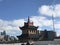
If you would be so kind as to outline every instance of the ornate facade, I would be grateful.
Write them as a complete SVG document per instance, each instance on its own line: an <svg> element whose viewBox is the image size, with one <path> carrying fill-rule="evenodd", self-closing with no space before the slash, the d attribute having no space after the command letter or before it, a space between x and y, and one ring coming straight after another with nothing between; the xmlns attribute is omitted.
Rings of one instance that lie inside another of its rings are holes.
<svg viewBox="0 0 60 45"><path fill-rule="evenodd" d="M44 40L54 40L55 36L56 36L56 32L52 31L46 31L48 30L40 31L40 34L39 31L36 29L38 29L38 25L37 27L33 25L35 24L32 22L30 22L30 18L28 16L28 21L26 22L24 22L24 26L20 27L18 27L22 30L22 34L19 36L17 36L20 41L30 41L30 40L34 41L41 40L39 41Z"/></svg>
<svg viewBox="0 0 60 45"><path fill-rule="evenodd" d="M30 22L30 18L28 16L28 21L26 22L24 22L24 26L23 27L19 27L22 31L22 35L18 36L16 36L20 39L18 40L24 41L33 40L37 40L39 38L38 34L39 36L39 31L36 29L38 29L38 25L37 27L33 25L35 24L32 22Z"/></svg>

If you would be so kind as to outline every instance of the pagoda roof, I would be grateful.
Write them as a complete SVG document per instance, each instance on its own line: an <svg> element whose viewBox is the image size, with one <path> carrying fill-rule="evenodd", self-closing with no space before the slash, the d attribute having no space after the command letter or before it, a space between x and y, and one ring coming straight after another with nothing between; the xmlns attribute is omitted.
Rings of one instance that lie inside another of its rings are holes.
<svg viewBox="0 0 60 45"><path fill-rule="evenodd" d="M38 27L34 26L22 26L24 27L20 27L20 29L34 29L32 30L36 29L35 30L39 27L37 26Z"/></svg>

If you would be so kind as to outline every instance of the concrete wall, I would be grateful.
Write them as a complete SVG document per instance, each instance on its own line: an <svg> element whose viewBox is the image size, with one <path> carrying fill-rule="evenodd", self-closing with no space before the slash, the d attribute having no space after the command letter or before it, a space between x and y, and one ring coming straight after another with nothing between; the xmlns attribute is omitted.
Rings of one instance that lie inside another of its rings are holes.
<svg viewBox="0 0 60 45"><path fill-rule="evenodd" d="M12 44L0 44L1 45L21 45L21 43L14 43Z"/></svg>
<svg viewBox="0 0 60 45"><path fill-rule="evenodd" d="M38 41L34 43L32 44L34 45L60 45L60 41Z"/></svg>

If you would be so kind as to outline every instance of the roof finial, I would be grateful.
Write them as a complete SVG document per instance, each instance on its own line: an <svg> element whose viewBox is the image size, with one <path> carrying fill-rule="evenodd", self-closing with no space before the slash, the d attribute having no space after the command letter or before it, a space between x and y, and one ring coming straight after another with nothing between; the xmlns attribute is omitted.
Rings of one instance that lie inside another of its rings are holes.
<svg viewBox="0 0 60 45"><path fill-rule="evenodd" d="M28 15L28 22L30 22L30 17Z"/></svg>

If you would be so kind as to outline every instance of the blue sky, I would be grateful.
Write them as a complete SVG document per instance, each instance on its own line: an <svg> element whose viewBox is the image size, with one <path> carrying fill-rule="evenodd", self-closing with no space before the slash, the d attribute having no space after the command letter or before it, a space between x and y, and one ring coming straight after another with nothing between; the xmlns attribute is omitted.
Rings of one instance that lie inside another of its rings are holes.
<svg viewBox="0 0 60 45"><path fill-rule="evenodd" d="M59 14L60 10L60 0L0 0L0 30L3 31L1 30L6 30L7 34L14 36L22 34L21 33L21 32L18 27L21 26L23 26L23 24L27 19L27 18L29 15L32 21L33 21L35 26L39 26L39 30L44 30L45 29L52 30L52 24L51 21L52 23L51 16L53 14L54 15L55 21L56 26L54 27L58 27L55 29L58 31L56 31L58 34L59 36L59 32L60 28L59 27L60 23L60 19L59 21L60 17L60 12ZM53 10L54 7L54 12ZM57 12L56 13L56 11L57 11ZM53 12L53 13L52 13L52 12Z"/></svg>
<svg viewBox="0 0 60 45"><path fill-rule="evenodd" d="M2 0L0 3L0 18L5 20L9 20L22 18L26 18L27 16L31 16L39 14L37 12L38 8L42 5L51 5L52 4L54 0ZM55 4L60 3L60 0L59 0L54 3Z"/></svg>

